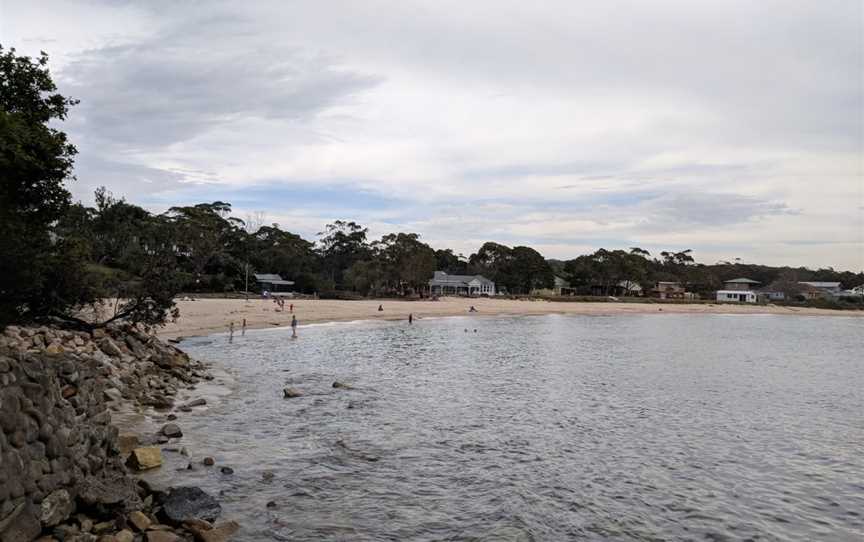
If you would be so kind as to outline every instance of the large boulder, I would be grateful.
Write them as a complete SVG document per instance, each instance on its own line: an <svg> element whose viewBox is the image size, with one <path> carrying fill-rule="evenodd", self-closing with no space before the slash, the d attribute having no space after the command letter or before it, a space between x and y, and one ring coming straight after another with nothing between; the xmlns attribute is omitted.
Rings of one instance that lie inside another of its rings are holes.
<svg viewBox="0 0 864 542"><path fill-rule="evenodd" d="M161 466L162 462L161 452L158 447L141 447L133 449L127 461L127 466L140 471L155 468Z"/></svg>
<svg viewBox="0 0 864 542"><path fill-rule="evenodd" d="M214 498L197 487L184 486L172 488L162 504L164 516L172 523L179 524L192 520L201 520L212 522L221 514L221 506Z"/></svg>
<svg viewBox="0 0 864 542"><path fill-rule="evenodd" d="M69 493L66 489L59 489L49 494L40 504L40 522L45 527L52 527L67 519L74 510L74 501Z"/></svg>
<svg viewBox="0 0 864 542"><path fill-rule="evenodd" d="M28 542L36 538L41 533L41 526L36 512L30 502L22 499L5 518L0 519L0 542Z"/></svg>

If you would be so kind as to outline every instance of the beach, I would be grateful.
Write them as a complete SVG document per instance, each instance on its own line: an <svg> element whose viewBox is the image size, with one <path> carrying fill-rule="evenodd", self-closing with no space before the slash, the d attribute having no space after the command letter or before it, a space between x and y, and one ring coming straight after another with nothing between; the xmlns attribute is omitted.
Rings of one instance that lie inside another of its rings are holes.
<svg viewBox="0 0 864 542"><path fill-rule="evenodd" d="M356 301L303 299L285 302L285 310L281 312L273 301L259 298L241 299L219 299L207 298L177 301L180 317L157 330L161 338L189 337L229 331L230 323L234 323L235 331L239 332L244 318L249 329L289 326L293 315L297 317L299 325L338 321L369 320L406 320L411 313L416 321L431 317L470 316L567 314L580 315L660 314L773 314L819 316L864 316L864 312L769 305L697 304L621 302L565 302L484 298L445 297L436 301L364 300ZM470 306L475 306L477 312L469 314ZM293 314L288 309L292 302L294 306ZM384 309L378 312L379 304Z"/></svg>

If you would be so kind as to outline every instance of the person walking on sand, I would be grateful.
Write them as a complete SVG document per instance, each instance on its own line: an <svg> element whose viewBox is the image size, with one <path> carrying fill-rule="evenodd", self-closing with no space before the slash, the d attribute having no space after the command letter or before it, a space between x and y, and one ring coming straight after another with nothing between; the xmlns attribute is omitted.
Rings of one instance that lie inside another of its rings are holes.
<svg viewBox="0 0 864 542"><path fill-rule="evenodd" d="M413 323L413 313L409 313L408 321L410 325L411 324Z"/></svg>
<svg viewBox="0 0 864 542"><path fill-rule="evenodd" d="M292 302L289 306L289 312L293 314L293 310L294 306Z"/></svg>
<svg viewBox="0 0 864 542"><path fill-rule="evenodd" d="M296 338L297 336L297 327L298 323L297 320L296 315L292 315L291 327L292 329L292 337Z"/></svg>

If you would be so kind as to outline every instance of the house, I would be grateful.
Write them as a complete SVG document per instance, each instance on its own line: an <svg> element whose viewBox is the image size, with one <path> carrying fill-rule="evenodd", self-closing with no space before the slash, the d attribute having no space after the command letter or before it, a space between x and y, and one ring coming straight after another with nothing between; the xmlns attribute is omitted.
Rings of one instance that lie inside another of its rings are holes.
<svg viewBox="0 0 864 542"><path fill-rule="evenodd" d="M496 291L494 282L480 275L451 275L441 271L435 271L433 278L428 282L431 295L444 295L448 294L461 295L494 295Z"/></svg>
<svg viewBox="0 0 864 542"><path fill-rule="evenodd" d="M838 295L842 291L840 282L802 281L798 283L806 288L803 294L806 299L831 298Z"/></svg>
<svg viewBox="0 0 864 542"><path fill-rule="evenodd" d="M659 299L683 299L687 297L685 289L679 282L667 281L658 281L652 290L652 294Z"/></svg>
<svg viewBox="0 0 864 542"><path fill-rule="evenodd" d="M564 279L558 276L554 276L553 288L543 288L531 290L530 294L536 296L560 296L573 295L575 291L570 285L570 283Z"/></svg>
<svg viewBox="0 0 864 542"><path fill-rule="evenodd" d="M746 291L751 290L762 283L758 281L746 278L737 278L730 280L724 281L724 290L735 291Z"/></svg>
<svg viewBox="0 0 864 542"><path fill-rule="evenodd" d="M721 302L757 303L759 296L754 289L761 282L746 278L738 278L724 281L724 289L716 291L716 301Z"/></svg>
<svg viewBox="0 0 864 542"><path fill-rule="evenodd" d="M758 295L755 291L749 290L718 290L716 293L716 302L729 302L752 303L756 303L758 300Z"/></svg>
<svg viewBox="0 0 864 542"><path fill-rule="evenodd" d="M294 285L294 281L283 280L281 276L277 274L254 274L254 277L261 291L280 292L291 291L290 287Z"/></svg>
<svg viewBox="0 0 864 542"><path fill-rule="evenodd" d="M643 296L643 290L642 286L638 283L634 281L630 280L623 280L618 283L618 287L622 293L619 295L630 296Z"/></svg>

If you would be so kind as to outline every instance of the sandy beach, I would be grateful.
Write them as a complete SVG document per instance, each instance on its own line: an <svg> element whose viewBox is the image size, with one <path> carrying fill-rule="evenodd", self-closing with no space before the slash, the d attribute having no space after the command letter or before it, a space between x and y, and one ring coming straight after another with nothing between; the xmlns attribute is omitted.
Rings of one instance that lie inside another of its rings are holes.
<svg viewBox="0 0 864 542"><path fill-rule="evenodd" d="M411 313L416 318L465 315L463 316L570 314L593 315L646 314L769 314L835 316L864 316L862 311L841 311L799 307L699 304L661 304L617 302L561 302L476 298L472 299L452 297L431 301L366 300L358 301L328 300L294 300L294 310L300 325L333 321L372 320L406 320ZM290 325L292 314L287 310L290 301L286 301L285 312L279 311L274 301L258 299L197 299L193 301L177 300L180 317L159 330L158 335L164 338L203 335L227 331L232 321L238 331L244 317L248 328L264 328ZM478 310L475 314L467 312L472 305ZM379 305L383 306L383 311L377 311Z"/></svg>

